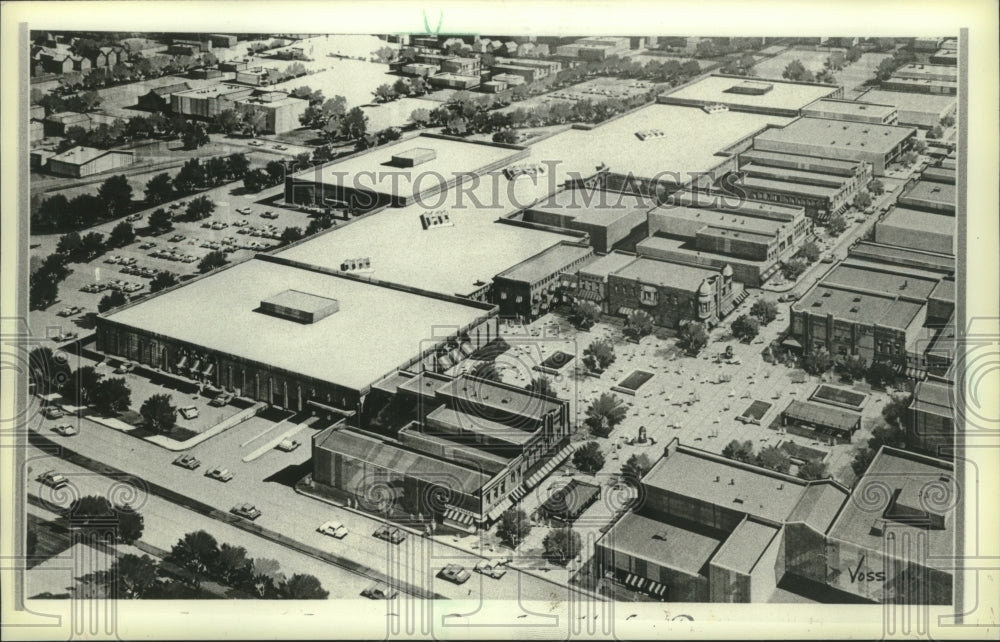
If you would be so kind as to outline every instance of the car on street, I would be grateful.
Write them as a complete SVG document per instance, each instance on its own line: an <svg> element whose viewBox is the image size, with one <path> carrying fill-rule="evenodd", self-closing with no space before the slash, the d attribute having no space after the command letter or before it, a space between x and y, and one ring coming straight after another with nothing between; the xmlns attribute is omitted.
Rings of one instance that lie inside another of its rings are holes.
<svg viewBox="0 0 1000 642"><path fill-rule="evenodd" d="M465 568L457 564L448 564L439 572L438 576L444 579L452 582L456 584L462 584L469 580L471 575Z"/></svg>
<svg viewBox="0 0 1000 642"><path fill-rule="evenodd" d="M377 538L382 539L394 544L398 544L406 539L406 535L398 528L390 527L387 525L381 525L372 535Z"/></svg>
<svg viewBox="0 0 1000 642"><path fill-rule="evenodd" d="M234 476L233 473L224 468L218 467L214 467L206 471L205 476L223 482L228 482L232 480Z"/></svg>
<svg viewBox="0 0 1000 642"><path fill-rule="evenodd" d="M143 217L142 216L141 214L134 214L127 216L125 220L128 222L134 222L139 220Z"/></svg>
<svg viewBox="0 0 1000 642"><path fill-rule="evenodd" d="M223 407L230 403L234 397L233 393L226 392L222 392L210 401L210 405L218 407Z"/></svg>
<svg viewBox="0 0 1000 642"><path fill-rule="evenodd" d="M342 523L338 521L327 521L317 529L320 533L340 539L343 539L348 533L348 531Z"/></svg>
<svg viewBox="0 0 1000 642"><path fill-rule="evenodd" d="M188 406L178 409L183 418L188 420L196 418L199 416L199 410L194 406Z"/></svg>
<svg viewBox="0 0 1000 642"><path fill-rule="evenodd" d="M370 599L382 600L395 599L398 595L398 591L383 582L377 581L364 589L361 593L361 595Z"/></svg>
<svg viewBox="0 0 1000 642"><path fill-rule="evenodd" d="M798 294L790 292L786 294L779 297L779 302L790 302L795 301L799 298Z"/></svg>
<svg viewBox="0 0 1000 642"><path fill-rule="evenodd" d="M278 144L280 145L274 145L274 149L282 151L289 149L286 146Z"/></svg>
<svg viewBox="0 0 1000 642"><path fill-rule="evenodd" d="M505 567L507 561L503 560L481 560L474 568L475 571L495 579L500 579L506 574L507 570Z"/></svg>
<svg viewBox="0 0 1000 642"><path fill-rule="evenodd" d="M191 454L182 454L173 460L173 464L189 470L196 470L201 464L200 460L199 460Z"/></svg>
<svg viewBox="0 0 1000 642"><path fill-rule="evenodd" d="M44 485L54 489L59 489L69 485L69 480L63 475L58 473L53 470L49 470L39 476L36 480Z"/></svg>
<svg viewBox="0 0 1000 642"><path fill-rule="evenodd" d="M43 411L43 416L48 419L56 419L64 417L64 411L60 408L53 406L48 406Z"/></svg>
<svg viewBox="0 0 1000 642"><path fill-rule="evenodd" d="M252 521L261 516L261 511L251 504L247 503L243 503L235 506L230 509L230 512L238 516L248 519Z"/></svg>
<svg viewBox="0 0 1000 642"><path fill-rule="evenodd" d="M71 331L63 334L57 334L52 337L53 341L58 342L64 342L76 339L79 335L76 331Z"/></svg>
<svg viewBox="0 0 1000 642"><path fill-rule="evenodd" d="M60 435L65 436L73 436L79 434L79 431L77 427L71 424L61 424L55 428L54 427L54 431Z"/></svg>
<svg viewBox="0 0 1000 642"><path fill-rule="evenodd" d="M289 452L293 451L298 448L302 444L297 440L285 438L275 447L278 449L285 452Z"/></svg>
<svg viewBox="0 0 1000 642"><path fill-rule="evenodd" d="M114 372L117 374L125 374L130 373L135 369L135 364L131 362L123 361L116 369Z"/></svg>
<svg viewBox="0 0 1000 642"><path fill-rule="evenodd" d="M821 258L821 262L827 264L834 263L835 259L833 255L827 254Z"/></svg>
<svg viewBox="0 0 1000 642"><path fill-rule="evenodd" d="M78 306L69 306L61 310L58 314L59 316L68 317L75 315L81 312L82 308Z"/></svg>
<svg viewBox="0 0 1000 642"><path fill-rule="evenodd" d="M259 147L264 145L264 143L260 141L256 140L253 140L248 143L251 146Z"/></svg>

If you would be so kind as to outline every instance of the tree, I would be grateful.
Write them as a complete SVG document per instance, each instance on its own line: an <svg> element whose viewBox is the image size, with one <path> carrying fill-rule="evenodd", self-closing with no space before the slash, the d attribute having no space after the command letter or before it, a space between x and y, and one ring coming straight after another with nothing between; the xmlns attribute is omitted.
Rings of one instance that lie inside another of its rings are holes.
<svg viewBox="0 0 1000 642"><path fill-rule="evenodd" d="M820 250L815 242L810 241L802 246L800 249L800 254L804 259L810 263L813 263L820 258Z"/></svg>
<svg viewBox="0 0 1000 642"><path fill-rule="evenodd" d="M734 337L743 342L748 343L754 339L759 332L760 326L760 322L756 317L745 315L740 316L731 323L731 330Z"/></svg>
<svg viewBox="0 0 1000 642"><path fill-rule="evenodd" d="M741 442L737 440L733 440L722 450L722 455L730 459L746 463L753 461L754 457L754 449L753 442L748 440Z"/></svg>
<svg viewBox="0 0 1000 642"><path fill-rule="evenodd" d="M115 378L103 379L95 385L92 395L93 405L98 412L104 415L112 415L127 409L131 403L131 391L127 385L124 378Z"/></svg>
<svg viewBox="0 0 1000 642"><path fill-rule="evenodd" d="M156 431L166 433L170 431L176 423L177 413L177 407L172 404L172 396L165 394L154 394L143 403L140 409L140 414L144 419L147 426Z"/></svg>
<svg viewBox="0 0 1000 642"><path fill-rule="evenodd" d="M841 215L836 215L829 220L827 227L829 233L833 236L838 236L847 229L847 220ZM869 202L870 204L870 197Z"/></svg>
<svg viewBox="0 0 1000 642"><path fill-rule="evenodd" d="M811 374L816 375L823 374L831 368L833 364L833 359L829 351L825 348L820 347L814 349L806 355L803 360L803 368Z"/></svg>
<svg viewBox="0 0 1000 642"><path fill-rule="evenodd" d="M690 355L696 355L707 345L709 336L707 331L702 323L693 321L688 321L682 323L677 333L677 345L684 350Z"/></svg>
<svg viewBox="0 0 1000 642"><path fill-rule="evenodd" d="M220 581L234 588L243 589L249 586L252 580L252 574L253 562L248 556L245 548L241 546L235 546L223 543L220 547L215 573Z"/></svg>
<svg viewBox="0 0 1000 642"><path fill-rule="evenodd" d="M190 219L199 220L210 217L216 208L215 203L207 196L203 195L192 199L187 206L186 210L186 214Z"/></svg>
<svg viewBox="0 0 1000 642"><path fill-rule="evenodd" d="M913 401L913 394L906 395L893 395L888 402L882 408L882 415L884 420L891 426L906 429L912 428L912 414L910 407Z"/></svg>
<svg viewBox="0 0 1000 642"><path fill-rule="evenodd" d="M551 380L547 376L534 377L527 385L525 390L542 396L553 397L557 396L553 389Z"/></svg>
<svg viewBox="0 0 1000 642"><path fill-rule="evenodd" d="M626 332L637 340L648 335L652 332L654 325L654 320L652 316L644 310L635 310L626 318Z"/></svg>
<svg viewBox="0 0 1000 642"><path fill-rule="evenodd" d="M157 563L147 555L139 556L127 553L118 558L112 565L106 576L113 585L106 587L111 590L114 599L141 599L145 597L159 584Z"/></svg>
<svg viewBox="0 0 1000 642"><path fill-rule="evenodd" d="M777 305L774 301L759 299L751 306L750 315L758 319L761 325L767 325L777 317L778 311Z"/></svg>
<svg viewBox="0 0 1000 642"><path fill-rule="evenodd" d="M918 159L918 155L913 151L907 151L900 156L900 163L907 166L912 166Z"/></svg>
<svg viewBox="0 0 1000 642"><path fill-rule="evenodd" d="M67 362L65 353L56 353L50 348L42 346L32 349L28 356L28 362L29 382L34 384L36 394L42 396L58 392L71 376L72 371Z"/></svg>
<svg viewBox="0 0 1000 642"><path fill-rule="evenodd" d="M593 302L584 300L574 304L570 316L570 320L580 329L585 330L589 330L594 324L600 320L602 312L600 306Z"/></svg>
<svg viewBox="0 0 1000 642"><path fill-rule="evenodd" d="M62 388L61 393L64 399L78 406L84 406L91 402L95 388L102 377L93 366L83 366L75 371L72 376L68 378Z"/></svg>
<svg viewBox="0 0 1000 642"><path fill-rule="evenodd" d="M202 577L217 567L220 553L217 542L213 536L203 530L198 530L184 535L173 547L165 559L169 562L189 571L191 576L184 578L185 583L199 588Z"/></svg>
<svg viewBox="0 0 1000 642"><path fill-rule="evenodd" d="M645 454L632 454L622 467L621 472L622 476L637 483L652 467L649 457Z"/></svg>
<svg viewBox="0 0 1000 642"><path fill-rule="evenodd" d="M934 125L926 134L926 138L932 140L937 140L943 137L943 128L939 125ZM914 146L910 146L912 150L918 153L914 148Z"/></svg>
<svg viewBox="0 0 1000 642"><path fill-rule="evenodd" d="M160 271L150 280L150 293L154 293L172 287L178 283L178 278L174 273L167 271Z"/></svg>
<svg viewBox="0 0 1000 642"><path fill-rule="evenodd" d="M29 288L29 305L32 310L44 310L54 303L59 298L59 285L57 281L49 278L45 275L32 275Z"/></svg>
<svg viewBox="0 0 1000 642"><path fill-rule="evenodd" d="M376 102L382 103L389 102L399 97L393 86L386 83L383 83L377 87L373 94Z"/></svg>
<svg viewBox="0 0 1000 642"><path fill-rule="evenodd" d="M322 214L311 219L304 233L307 237L334 226L335 222L332 216L328 214Z"/></svg>
<svg viewBox="0 0 1000 642"><path fill-rule="evenodd" d="M307 574L295 574L283 584L281 588L282 597L295 600L314 599L326 599L329 595L328 591L324 590L320 582L315 576Z"/></svg>
<svg viewBox="0 0 1000 642"><path fill-rule="evenodd" d="M229 174L233 179L241 179L249 170L250 166L250 162L246 154L241 152L229 154L226 160Z"/></svg>
<svg viewBox="0 0 1000 642"><path fill-rule="evenodd" d="M596 441L590 441L577 449L573 455L573 464L581 471L589 474L593 474L600 470L605 465L605 459L604 455L601 451L600 446Z"/></svg>
<svg viewBox="0 0 1000 642"><path fill-rule="evenodd" d="M147 182L144 192L147 204L152 205L157 205L165 202L171 199L173 195L173 183L169 173L161 173L156 175Z"/></svg>
<svg viewBox="0 0 1000 642"><path fill-rule="evenodd" d="M872 386L876 388L882 388L896 381L897 375L897 370L893 365L885 361L874 361L870 366L865 376L866 381Z"/></svg>
<svg viewBox="0 0 1000 642"><path fill-rule="evenodd" d="M104 244L104 235L97 232L89 232L81 237L79 249L79 258L84 262L89 261L95 257L104 253L107 249Z"/></svg>
<svg viewBox="0 0 1000 642"><path fill-rule="evenodd" d="M906 448L906 434L901 428L884 424L880 424L873 428L871 437L868 441L866 446L856 449L851 464L853 471L860 476L865 472L879 450L884 445L899 448Z"/></svg>
<svg viewBox="0 0 1000 642"><path fill-rule="evenodd" d="M945 128L949 128L955 125L956 120L954 114L948 114L940 119L939 123L941 127Z"/></svg>
<svg viewBox="0 0 1000 642"><path fill-rule="evenodd" d="M271 185L271 177L265 170L259 169L254 169L246 173L243 177L243 184L245 189L249 192L257 192Z"/></svg>
<svg viewBox="0 0 1000 642"><path fill-rule="evenodd" d="M793 258L782 264L782 272L786 279L790 281L793 281L799 278L806 270L808 266L805 260L798 258Z"/></svg>
<svg viewBox="0 0 1000 642"><path fill-rule="evenodd" d="M503 541L515 548L530 534L532 527L527 515L524 511L516 507L512 507L504 512L498 521L497 530L497 536Z"/></svg>
<svg viewBox="0 0 1000 642"><path fill-rule="evenodd" d="M613 429L627 417L627 408L620 398L610 393L604 393L597 399L592 402L586 411L585 422L593 435L607 437Z"/></svg>
<svg viewBox="0 0 1000 642"><path fill-rule="evenodd" d="M420 108L412 111L409 118L416 128L422 128L427 126L430 122L430 110Z"/></svg>
<svg viewBox="0 0 1000 642"><path fill-rule="evenodd" d="M332 146L328 145L322 145L322 146L315 148L312 153L312 164L318 164L327 162L335 158L336 152Z"/></svg>
<svg viewBox="0 0 1000 642"><path fill-rule="evenodd" d="M611 341L607 339L595 339L584 351L584 357L583 361L586 367L591 370L598 370L602 371L615 361L615 354L614 347Z"/></svg>
<svg viewBox="0 0 1000 642"><path fill-rule="evenodd" d="M448 120L442 132L454 136L464 136L469 133L468 129L469 123L468 119L461 115L457 115Z"/></svg>
<svg viewBox="0 0 1000 642"><path fill-rule="evenodd" d="M911 150L918 154L924 154L927 148L927 143L923 140L918 139L914 139L910 147Z"/></svg>
<svg viewBox="0 0 1000 642"><path fill-rule="evenodd" d="M810 460L799 466L797 474L798 477L805 480L815 480L827 478L829 477L827 464L817 460Z"/></svg>
<svg viewBox="0 0 1000 642"><path fill-rule="evenodd" d="M118 175L109 178L104 181L98 190L98 196L103 202L111 216L114 217L127 213L131 205L133 189L124 175Z"/></svg>
<svg viewBox="0 0 1000 642"><path fill-rule="evenodd" d="M279 587L285 582L285 576L280 570L280 565L276 560L265 558L255 558L252 562L250 591L255 597L269 599L279 597Z"/></svg>
<svg viewBox="0 0 1000 642"><path fill-rule="evenodd" d="M205 181L205 171L198 158L192 158L184 164L173 181L173 187L182 193L187 194L192 192L197 188L203 185Z"/></svg>
<svg viewBox="0 0 1000 642"><path fill-rule="evenodd" d="M854 197L852 204L855 209L860 210L864 210L869 207L872 203L871 195L866 191L861 191Z"/></svg>
<svg viewBox="0 0 1000 642"><path fill-rule="evenodd" d="M182 139L185 149L197 149L203 145L208 144L210 140L207 132L205 126L200 123L191 123L182 131Z"/></svg>
<svg viewBox="0 0 1000 642"><path fill-rule="evenodd" d="M127 544L131 544L140 539L144 530L144 520L143 516L129 505L122 505L115 509L117 520L117 535L120 542Z"/></svg>
<svg viewBox="0 0 1000 642"><path fill-rule="evenodd" d="M762 467L779 472L784 473L788 472L791 462L789 455L783 450L775 446L766 446L757 454L757 464Z"/></svg>
<svg viewBox="0 0 1000 642"><path fill-rule="evenodd" d="M131 223L124 221L120 221L112 230L108 239L108 245L112 247L124 247L135 241L135 233Z"/></svg>
<svg viewBox="0 0 1000 642"><path fill-rule="evenodd" d="M239 129L242 125L242 115L238 112L232 109L224 109L216 115L212 122L213 129L225 134L231 134Z"/></svg>
<svg viewBox="0 0 1000 642"><path fill-rule="evenodd" d="M858 380L863 378L868 369L866 358L856 354L852 354L838 358L835 364L836 370L845 378L853 381Z"/></svg>
<svg viewBox="0 0 1000 642"><path fill-rule="evenodd" d="M229 176L229 163L225 157L218 156L209 158L204 165L206 180L209 184L218 185L225 181Z"/></svg>
<svg viewBox="0 0 1000 642"><path fill-rule="evenodd" d="M470 376L497 382L502 381L501 375L494 362L490 361L485 361L477 364L469 373Z"/></svg>
<svg viewBox="0 0 1000 642"><path fill-rule="evenodd" d="M267 121L265 112L261 110L250 110L243 113L243 135L252 137L256 136L262 131L265 126Z"/></svg>
<svg viewBox="0 0 1000 642"><path fill-rule="evenodd" d="M582 545L580 535L569 527L553 529L543 540L544 557L554 563L564 565L579 554Z"/></svg>
<svg viewBox="0 0 1000 642"><path fill-rule="evenodd" d="M102 313L125 304L129 301L125 294L119 290L114 290L101 298L98 304L98 311Z"/></svg>
<svg viewBox="0 0 1000 642"><path fill-rule="evenodd" d="M360 107L354 107L344 115L341 125L342 134L348 139L355 140L364 136L367 132L368 122L368 118Z"/></svg>
<svg viewBox="0 0 1000 642"><path fill-rule="evenodd" d="M200 273L205 273L228 264L228 261L225 255L222 251L211 251L198 263L198 269Z"/></svg>
<svg viewBox="0 0 1000 642"><path fill-rule="evenodd" d="M801 61L797 59L795 59L787 65L782 74L783 78L795 81L812 82L814 79L812 72L805 68Z"/></svg>
<svg viewBox="0 0 1000 642"><path fill-rule="evenodd" d="M71 232L61 236L57 244L56 251L69 259L71 259L79 255L81 246L81 237L79 233L75 232Z"/></svg>
<svg viewBox="0 0 1000 642"><path fill-rule="evenodd" d="M165 231L173 229L172 218L169 212L165 209L159 208L149 215L148 222L149 227L159 231Z"/></svg>
<svg viewBox="0 0 1000 642"><path fill-rule="evenodd" d="M280 239L283 244L288 244L300 240L304 236L301 228L290 226L284 229Z"/></svg>

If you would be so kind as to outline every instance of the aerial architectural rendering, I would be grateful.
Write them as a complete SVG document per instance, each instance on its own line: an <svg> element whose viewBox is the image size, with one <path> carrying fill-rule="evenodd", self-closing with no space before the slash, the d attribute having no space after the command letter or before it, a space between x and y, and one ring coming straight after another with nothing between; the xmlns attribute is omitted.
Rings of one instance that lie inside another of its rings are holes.
<svg viewBox="0 0 1000 642"><path fill-rule="evenodd" d="M956 334L962 285L958 33L921 37L815 37L555 36L63 31L31 29L27 41L28 236L26 393L21 588L24 599L243 600L355 600L395 611L406 601L589 601L628 615L631 605L711 604L948 606L955 603L960 480L956 462Z"/></svg>

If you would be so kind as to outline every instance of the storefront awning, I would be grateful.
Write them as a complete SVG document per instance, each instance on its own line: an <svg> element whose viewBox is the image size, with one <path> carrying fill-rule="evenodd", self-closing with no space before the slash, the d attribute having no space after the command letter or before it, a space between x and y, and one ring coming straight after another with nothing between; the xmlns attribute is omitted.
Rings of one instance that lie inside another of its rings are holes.
<svg viewBox="0 0 1000 642"><path fill-rule="evenodd" d="M475 519L472 515L462 510L454 508L449 508L444 515L444 519L462 524L467 526L471 526L474 523Z"/></svg>
<svg viewBox="0 0 1000 642"><path fill-rule="evenodd" d="M801 349L802 345L798 341L790 337L785 339L782 343L782 345L797 349Z"/></svg>
<svg viewBox="0 0 1000 642"><path fill-rule="evenodd" d="M460 346L461 352L467 357L471 356L475 351L475 349L470 342L463 342Z"/></svg>
<svg viewBox="0 0 1000 642"><path fill-rule="evenodd" d="M489 521L494 521L500 517L503 513L505 511L513 505L513 502L507 497L491 510L488 514Z"/></svg>

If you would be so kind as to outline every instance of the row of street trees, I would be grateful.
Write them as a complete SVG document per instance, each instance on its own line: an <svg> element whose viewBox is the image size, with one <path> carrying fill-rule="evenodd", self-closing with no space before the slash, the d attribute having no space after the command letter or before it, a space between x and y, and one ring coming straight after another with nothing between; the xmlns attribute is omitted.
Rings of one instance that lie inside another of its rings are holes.
<svg viewBox="0 0 1000 642"><path fill-rule="evenodd" d="M752 464L782 473L788 473L791 466L791 458L786 451L777 446L766 446L755 454L753 442L749 440L745 441L733 440L722 451L723 456L733 460ZM829 477L826 463L814 460L810 460L798 467L797 473L800 478L808 480L820 479Z"/></svg>
<svg viewBox="0 0 1000 642"><path fill-rule="evenodd" d="M741 315L734 320L730 326L733 336L744 343L749 343L757 336L761 327L767 325L777 317L777 303L768 300L760 299L753 304L748 314Z"/></svg>
<svg viewBox="0 0 1000 642"><path fill-rule="evenodd" d="M48 233L91 226L129 213L134 208L133 189L124 175L115 175L105 180L100 186L96 194L81 194L69 199L61 193L46 197L37 194L32 197L30 208L31 233Z"/></svg>

